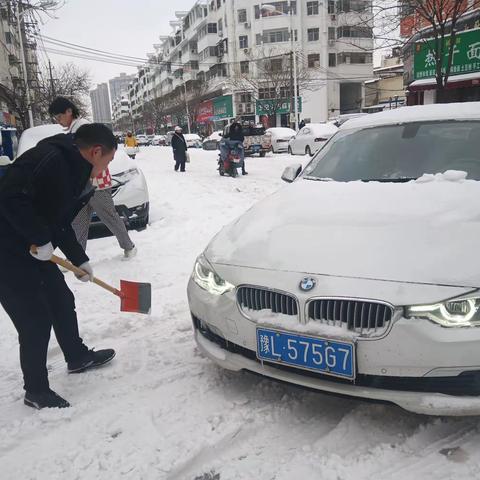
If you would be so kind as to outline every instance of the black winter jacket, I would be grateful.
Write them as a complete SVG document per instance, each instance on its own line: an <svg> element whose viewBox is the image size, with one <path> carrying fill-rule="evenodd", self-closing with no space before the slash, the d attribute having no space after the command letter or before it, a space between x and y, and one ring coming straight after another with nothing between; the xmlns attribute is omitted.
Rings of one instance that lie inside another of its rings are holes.
<svg viewBox="0 0 480 480"><path fill-rule="evenodd" d="M74 143L71 135L60 134L43 140L35 147L22 154L9 168L6 174L0 181L0 255L27 255L32 244L43 245L51 241L54 246L58 246L70 261L78 266L87 261L88 257L78 242L70 223L83 206L87 204L93 192L89 179L92 167L81 155Z"/></svg>
<svg viewBox="0 0 480 480"><path fill-rule="evenodd" d="M238 141L243 142L245 137L244 137L242 125L239 122L235 122L230 125L227 137L228 138L233 141Z"/></svg>

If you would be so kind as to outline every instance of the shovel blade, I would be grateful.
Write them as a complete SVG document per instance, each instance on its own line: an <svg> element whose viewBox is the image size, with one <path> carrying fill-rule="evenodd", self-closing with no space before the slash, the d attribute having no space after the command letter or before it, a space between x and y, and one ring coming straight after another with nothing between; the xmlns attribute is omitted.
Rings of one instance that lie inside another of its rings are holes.
<svg viewBox="0 0 480 480"><path fill-rule="evenodd" d="M120 282L121 302L121 311L148 314L151 312L151 283L144 283L121 280Z"/></svg>

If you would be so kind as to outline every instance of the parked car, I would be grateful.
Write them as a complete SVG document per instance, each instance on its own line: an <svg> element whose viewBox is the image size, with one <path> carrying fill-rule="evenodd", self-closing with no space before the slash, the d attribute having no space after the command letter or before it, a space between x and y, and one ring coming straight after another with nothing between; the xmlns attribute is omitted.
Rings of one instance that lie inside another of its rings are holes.
<svg viewBox="0 0 480 480"><path fill-rule="evenodd" d="M184 133L184 137L188 148L202 148L202 141L201 137L197 134L192 134Z"/></svg>
<svg viewBox="0 0 480 480"><path fill-rule="evenodd" d="M149 135L147 135L147 144L148 146L152 145L153 139L154 141L155 135L153 134Z"/></svg>
<svg viewBox="0 0 480 480"><path fill-rule="evenodd" d="M165 136L163 135L155 135L151 142L151 145L156 146L164 146L165 144Z"/></svg>
<svg viewBox="0 0 480 480"><path fill-rule="evenodd" d="M201 143L204 150L217 150L219 147L219 143L222 138L223 135L222 131L215 131Z"/></svg>
<svg viewBox="0 0 480 480"><path fill-rule="evenodd" d="M149 142L149 140L147 136L143 134L139 134L137 135L136 136L137 142L139 146L147 146Z"/></svg>
<svg viewBox="0 0 480 480"><path fill-rule="evenodd" d="M271 137L271 149L273 153L285 152L288 150L288 146L289 142L296 134L295 130L289 128L281 127L273 127L266 130L267 133L270 133Z"/></svg>
<svg viewBox="0 0 480 480"><path fill-rule="evenodd" d="M480 415L480 270L477 256L480 231L478 200L480 196L480 102L405 107L347 121L302 171L301 163L288 167L281 178L293 183L263 200L218 233L197 260L187 288L197 347L219 365L233 371L247 370L268 377L327 392L394 403L415 413L441 415Z"/></svg>
<svg viewBox="0 0 480 480"><path fill-rule="evenodd" d="M116 209L128 228L140 230L147 226L149 218L149 195L146 181L143 172L137 167L137 163L129 158L123 149L119 148L116 152L114 158L110 164L109 169L112 176L112 195ZM65 132L59 124L50 124L30 128L24 131L20 138L18 148L18 156L34 146L42 139ZM94 214L90 228L91 234L106 230L106 228Z"/></svg>
<svg viewBox="0 0 480 480"><path fill-rule="evenodd" d="M288 148L288 153L296 155L314 155L329 139L333 135L338 131L338 127L330 123L311 123L300 129L294 138L289 141Z"/></svg>

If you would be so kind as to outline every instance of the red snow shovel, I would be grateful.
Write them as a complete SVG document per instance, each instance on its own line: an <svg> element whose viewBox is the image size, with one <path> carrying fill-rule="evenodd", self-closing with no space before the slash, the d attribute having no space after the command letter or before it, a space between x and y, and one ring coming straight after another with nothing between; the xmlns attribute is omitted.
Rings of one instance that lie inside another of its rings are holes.
<svg viewBox="0 0 480 480"><path fill-rule="evenodd" d="M120 280L120 291L99 279L94 277L92 282L107 290L117 296L121 298L121 311L126 312L133 312L145 314L149 314L151 310L151 284ZM68 261L52 254L50 261L65 268L70 271L80 276L86 274L83 270L75 266Z"/></svg>
<svg viewBox="0 0 480 480"><path fill-rule="evenodd" d="M117 296L121 299L121 311L149 314L151 310L151 283L143 283L120 280L120 291L99 279L94 277L92 281L96 284ZM85 272L68 261L52 254L50 261L80 276L85 275ZM36 245L31 245L31 251L35 253L37 249Z"/></svg>

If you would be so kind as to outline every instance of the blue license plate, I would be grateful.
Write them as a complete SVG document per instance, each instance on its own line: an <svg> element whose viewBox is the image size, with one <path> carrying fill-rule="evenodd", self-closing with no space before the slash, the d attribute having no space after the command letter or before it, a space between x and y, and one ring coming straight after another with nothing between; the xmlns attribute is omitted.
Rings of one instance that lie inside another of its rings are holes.
<svg viewBox="0 0 480 480"><path fill-rule="evenodd" d="M298 368L321 372L330 375L351 379L355 379L355 359L353 343L341 342L309 336L293 334L288 332L259 328L257 328L257 357L261 360L294 366Z"/></svg>

